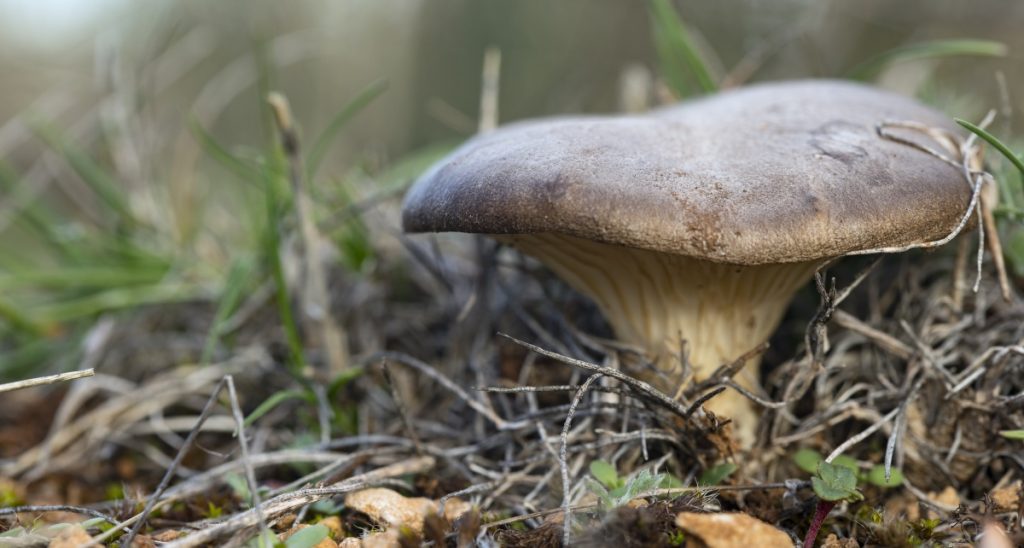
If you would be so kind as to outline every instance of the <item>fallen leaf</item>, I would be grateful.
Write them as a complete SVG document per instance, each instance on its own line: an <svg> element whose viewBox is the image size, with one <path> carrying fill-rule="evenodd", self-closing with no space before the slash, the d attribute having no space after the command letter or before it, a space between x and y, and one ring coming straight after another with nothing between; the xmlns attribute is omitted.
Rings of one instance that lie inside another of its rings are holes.
<svg viewBox="0 0 1024 548"><path fill-rule="evenodd" d="M688 535L695 537L702 543L694 545L710 548L754 547L765 548L793 548L793 542L788 535L776 528L749 515L741 513L698 513L684 512L677 515L676 525Z"/></svg>
<svg viewBox="0 0 1024 548"><path fill-rule="evenodd" d="M1016 511L1020 502L1021 486L1021 482L1018 481L1008 486L992 490L990 494L991 499L996 511Z"/></svg>
<svg viewBox="0 0 1024 548"><path fill-rule="evenodd" d="M49 548L77 548L91 542L92 538L81 526L75 525L64 528L49 543Z"/></svg>

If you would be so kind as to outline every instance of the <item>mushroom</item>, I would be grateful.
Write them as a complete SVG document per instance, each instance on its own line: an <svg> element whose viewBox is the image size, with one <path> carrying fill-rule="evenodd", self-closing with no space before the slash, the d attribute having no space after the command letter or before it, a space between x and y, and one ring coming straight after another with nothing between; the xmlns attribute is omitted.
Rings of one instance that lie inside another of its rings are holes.
<svg viewBox="0 0 1024 548"><path fill-rule="evenodd" d="M972 187L955 166L919 149L925 147L948 154L953 142L935 132L907 132L902 142L882 137L877 129L884 121L903 120L952 132L948 118L910 99L864 85L838 81L806 80L763 84L733 90L640 115L568 117L517 123L471 139L423 175L406 194L402 218L405 232L458 232L487 234L540 260L576 289L594 300L619 338L649 351L657 372L643 374L647 380L672 394L681 382L698 381L765 342L777 326L794 292L824 263L850 253L921 245L955 232L971 201ZM739 393L730 389L709 401L708 409L733 419L740 442L750 447L757 423L753 405ZM758 387L758 358L752 358L734 380L749 390ZM684 339L694 375L686 380L679 350Z"/></svg>

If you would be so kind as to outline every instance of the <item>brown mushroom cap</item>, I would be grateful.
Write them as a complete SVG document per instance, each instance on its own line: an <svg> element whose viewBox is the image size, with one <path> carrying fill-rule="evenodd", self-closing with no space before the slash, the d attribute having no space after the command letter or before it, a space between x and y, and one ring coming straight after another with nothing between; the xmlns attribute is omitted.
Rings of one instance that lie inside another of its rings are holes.
<svg viewBox="0 0 1024 548"><path fill-rule="evenodd" d="M470 140L417 181L404 200L403 223L406 232L448 231L497 234L551 233L734 264L758 264L807 261L887 246L904 246L942 238L954 229L970 201L971 189L960 170L918 149L880 137L875 128L884 121L905 120L953 131L949 118L907 98L863 85L839 81L809 80L754 85L637 116L559 118L514 124ZM907 136L940 151L942 146L921 135Z"/></svg>

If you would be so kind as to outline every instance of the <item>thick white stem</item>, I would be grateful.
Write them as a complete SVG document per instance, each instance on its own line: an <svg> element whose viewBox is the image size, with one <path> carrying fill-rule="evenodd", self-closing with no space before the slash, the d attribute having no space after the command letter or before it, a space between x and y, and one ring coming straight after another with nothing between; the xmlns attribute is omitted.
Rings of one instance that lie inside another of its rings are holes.
<svg viewBox="0 0 1024 548"><path fill-rule="evenodd" d="M729 363L764 342L776 328L794 292L810 278L820 262L741 266L606 244L562 235L533 234L498 237L542 261L577 290L591 297L598 305L621 340L641 346L648 351L661 374L645 374L645 379L672 395L682 381L683 365L679 358L680 342L685 341L696 382L705 378L721 365ZM751 403L732 389L712 399L708 406L714 413L732 418L741 445L750 446L756 428L757 414ZM757 389L759 361L757 357L746 365L736 380L742 387Z"/></svg>

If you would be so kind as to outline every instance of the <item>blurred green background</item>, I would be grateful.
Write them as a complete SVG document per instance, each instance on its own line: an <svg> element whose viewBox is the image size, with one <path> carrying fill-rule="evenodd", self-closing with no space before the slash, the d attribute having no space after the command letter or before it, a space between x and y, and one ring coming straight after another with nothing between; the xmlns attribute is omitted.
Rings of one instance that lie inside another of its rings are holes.
<svg viewBox="0 0 1024 548"><path fill-rule="evenodd" d="M284 263L276 250L291 203L282 160L263 100L267 91L279 90L289 98L305 144L323 143L324 161L310 184L321 226L340 251L340 263L356 275L367 270L367 260L399 249L396 198L421 168L477 129L484 51L491 46L501 50L499 121L571 112L613 112L636 106L623 98L639 94L641 104L658 104L680 94L659 54L650 3L638 0L361 0L312 1L0 0L0 319L0 379L25 375L61 352L60 343L80 341L90 321L107 312L140 304L206 299L227 318L241 299L226 289L256 287ZM912 51L863 75L885 87L924 99L958 117L976 121L993 107L1000 113L991 129L1012 145L1015 113L1023 107L1024 3L1001 0L951 1L706 0L673 3L705 68L720 86L781 78L850 76L875 56L935 40L977 39L1004 43L1007 53L999 55L938 55L942 51ZM347 208L381 196L393 198L369 215L353 216Z"/></svg>

